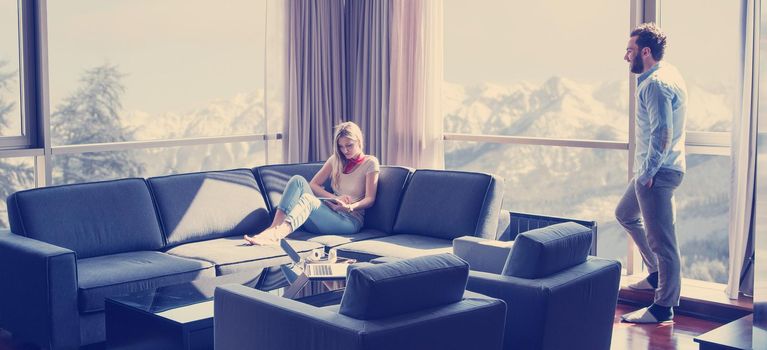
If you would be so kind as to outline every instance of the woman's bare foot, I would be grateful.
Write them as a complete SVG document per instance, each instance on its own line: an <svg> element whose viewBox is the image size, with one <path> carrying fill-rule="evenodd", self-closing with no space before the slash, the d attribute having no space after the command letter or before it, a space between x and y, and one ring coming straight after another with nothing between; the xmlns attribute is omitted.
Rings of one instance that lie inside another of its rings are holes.
<svg viewBox="0 0 767 350"><path fill-rule="evenodd" d="M292 232L291 226L287 222L279 225L269 228L256 235L250 236L245 235L244 238L246 241L253 245L278 245L280 240Z"/></svg>
<svg viewBox="0 0 767 350"><path fill-rule="evenodd" d="M272 238L267 235L262 234L258 234L251 237L252 236L245 235L244 238L246 241L252 245L266 246L271 245L276 245L280 242L279 241Z"/></svg>

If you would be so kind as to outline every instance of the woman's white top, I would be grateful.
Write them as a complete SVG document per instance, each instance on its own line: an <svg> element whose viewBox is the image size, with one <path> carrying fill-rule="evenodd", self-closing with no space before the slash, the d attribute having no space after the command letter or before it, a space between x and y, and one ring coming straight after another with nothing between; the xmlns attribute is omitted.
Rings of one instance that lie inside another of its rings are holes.
<svg viewBox="0 0 767 350"><path fill-rule="evenodd" d="M380 165L378 160L375 156L365 155L365 160L348 174L340 173L337 186L334 190L336 196L346 195L350 197L353 203L361 200L365 197L366 185L366 176L371 173L380 172ZM351 214L362 223L364 216L364 210L354 210ZM331 162L336 155L332 155L327 162Z"/></svg>

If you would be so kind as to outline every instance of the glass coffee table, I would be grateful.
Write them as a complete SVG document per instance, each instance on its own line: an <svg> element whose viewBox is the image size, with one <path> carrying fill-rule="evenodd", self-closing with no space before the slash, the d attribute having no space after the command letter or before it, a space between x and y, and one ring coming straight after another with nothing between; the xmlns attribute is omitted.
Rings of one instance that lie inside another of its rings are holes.
<svg viewBox="0 0 767 350"><path fill-rule="evenodd" d="M290 284L281 266L266 268L260 273L246 272L227 275L137 292L125 295L110 297L105 300L106 338L107 349L213 349L213 327L214 293L217 286L234 283L240 284L316 306L339 304L346 284L345 280L327 280L309 279L301 274Z"/></svg>

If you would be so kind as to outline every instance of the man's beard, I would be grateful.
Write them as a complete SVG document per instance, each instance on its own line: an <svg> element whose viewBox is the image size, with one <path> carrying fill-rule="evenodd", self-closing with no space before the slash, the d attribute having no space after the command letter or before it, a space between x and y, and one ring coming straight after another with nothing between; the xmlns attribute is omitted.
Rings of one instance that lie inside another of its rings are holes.
<svg viewBox="0 0 767 350"><path fill-rule="evenodd" d="M636 55L632 61L631 60L631 65L630 69L632 73L639 74L643 73L644 69L644 65L642 60L641 59L640 55Z"/></svg>

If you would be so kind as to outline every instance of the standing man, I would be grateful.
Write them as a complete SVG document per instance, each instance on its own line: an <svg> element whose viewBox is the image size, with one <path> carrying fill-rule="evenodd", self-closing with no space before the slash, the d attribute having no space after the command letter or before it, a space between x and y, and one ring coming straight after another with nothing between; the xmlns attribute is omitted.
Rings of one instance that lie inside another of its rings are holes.
<svg viewBox="0 0 767 350"><path fill-rule="evenodd" d="M675 231L674 190L681 184L685 170L685 120L687 97L685 82L676 68L662 60L666 46L666 35L653 23L644 23L631 32L624 58L630 65L631 72L638 75L636 96L637 106L635 121L636 131L635 175L615 210L617 220L626 230L638 247L650 276L628 287L637 290L655 290L654 302L650 306L622 316L622 321L634 323L659 323L673 320L673 307L679 305L681 282L680 256Z"/></svg>

